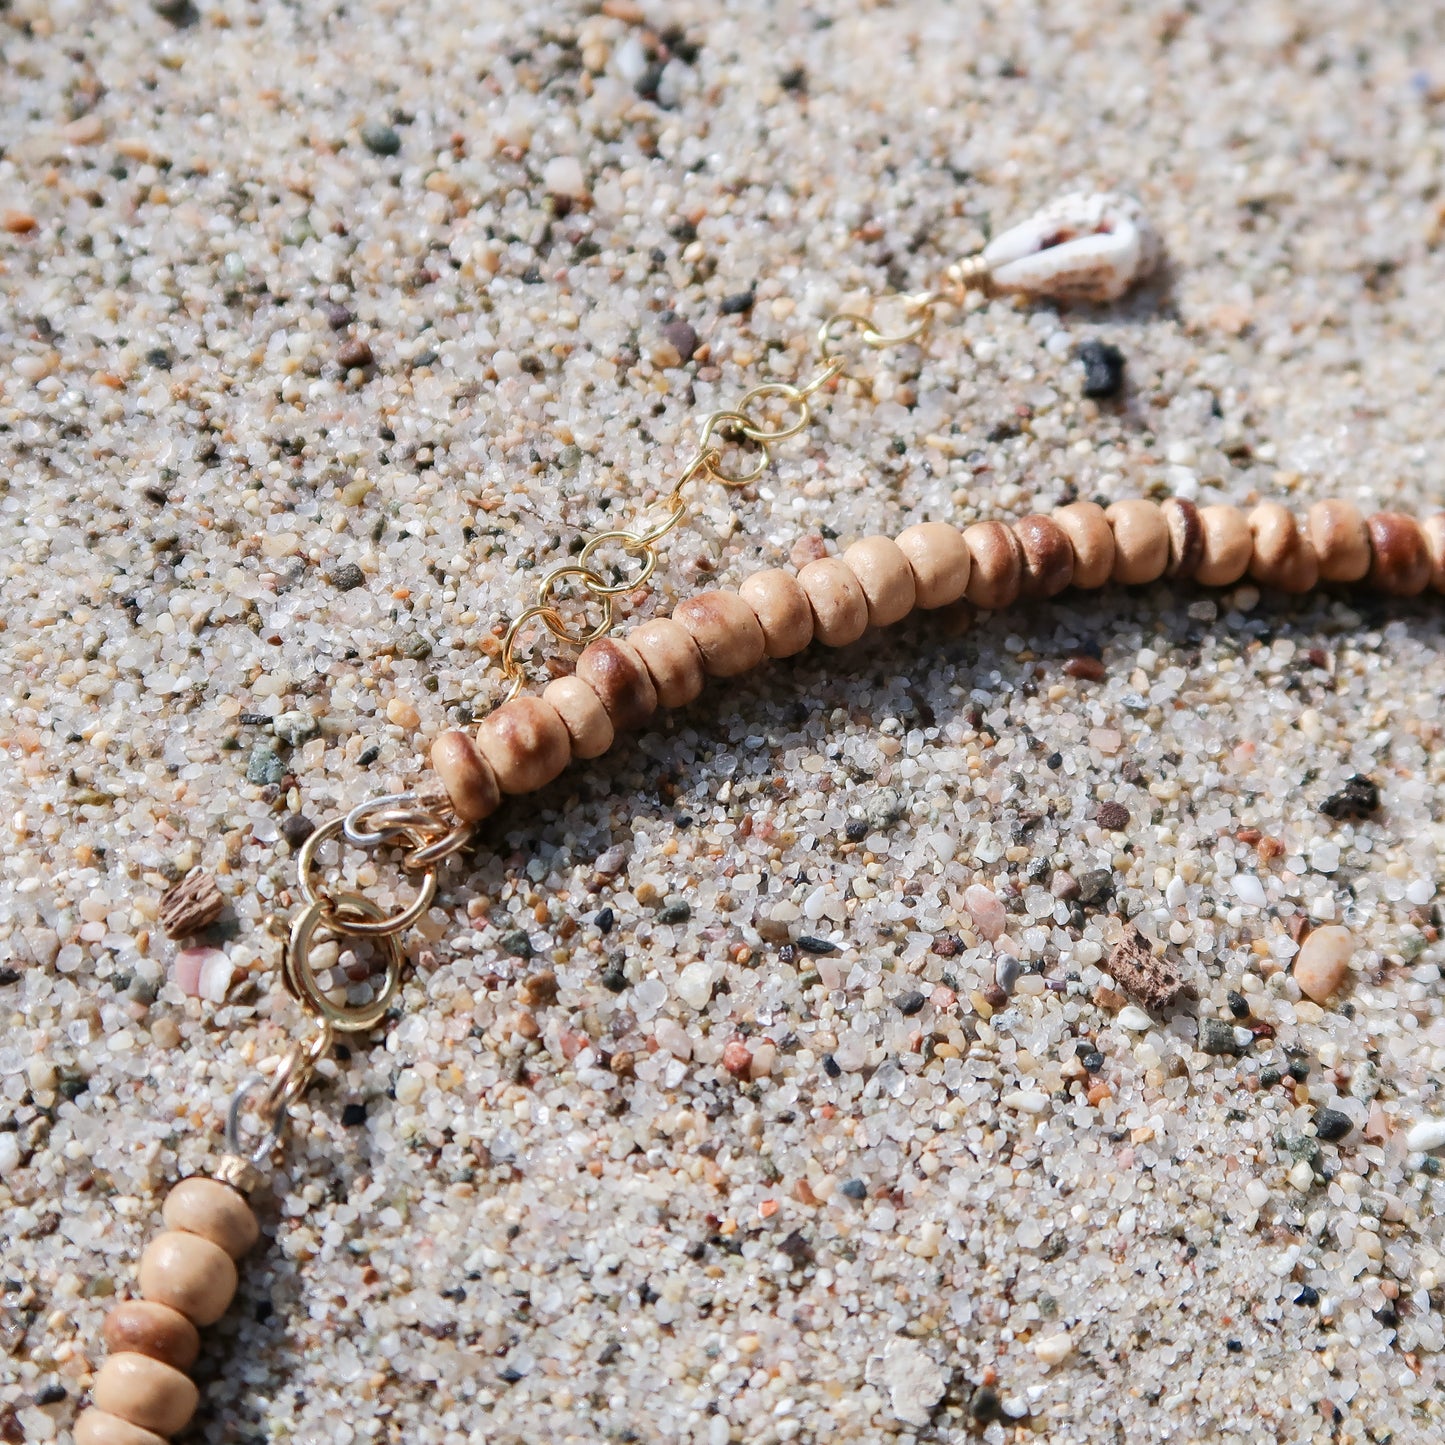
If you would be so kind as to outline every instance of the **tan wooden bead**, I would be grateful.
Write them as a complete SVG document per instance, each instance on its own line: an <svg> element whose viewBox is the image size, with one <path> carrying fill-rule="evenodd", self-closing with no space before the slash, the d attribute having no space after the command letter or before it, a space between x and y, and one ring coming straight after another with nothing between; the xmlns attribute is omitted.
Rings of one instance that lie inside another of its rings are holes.
<svg viewBox="0 0 1445 1445"><path fill-rule="evenodd" d="M914 576L916 604L921 609L935 609L958 601L966 593L971 565L971 555L961 530L947 523L929 522L909 526L896 539L898 547L906 556Z"/></svg>
<svg viewBox="0 0 1445 1445"><path fill-rule="evenodd" d="M589 685L602 703L616 731L625 731L641 727L657 709L657 693L649 673L634 649L623 640L608 637L589 644L579 656L574 674Z"/></svg>
<svg viewBox="0 0 1445 1445"><path fill-rule="evenodd" d="M878 534L862 539L847 549L842 559L858 579L866 600L870 626L889 627L908 615L916 604L916 586L908 558L893 539Z"/></svg>
<svg viewBox="0 0 1445 1445"><path fill-rule="evenodd" d="M1380 512L1372 515L1367 521L1372 553L1369 581L1371 586L1389 596L1410 597L1421 594L1430 584L1433 567L1424 532L1414 518L1400 513Z"/></svg>
<svg viewBox="0 0 1445 1445"><path fill-rule="evenodd" d="M1279 502L1262 502L1252 510L1248 520L1253 539L1253 553L1249 568L1251 577L1262 585L1293 593L1307 592L1317 584L1319 573L1315 551L1293 514Z"/></svg>
<svg viewBox="0 0 1445 1445"><path fill-rule="evenodd" d="M1306 521L1307 534L1317 556L1320 578L1325 581L1351 583L1361 581L1370 570L1371 560L1370 536L1363 513L1353 503L1340 499L1326 499L1314 503L1308 510Z"/></svg>
<svg viewBox="0 0 1445 1445"><path fill-rule="evenodd" d="M1053 510L1052 519L1070 539L1074 553L1073 587L1085 589L1095 589L1103 586L1112 577L1115 555L1114 533L1102 506L1092 502L1080 501Z"/></svg>
<svg viewBox="0 0 1445 1445"><path fill-rule="evenodd" d="M518 795L539 789L556 778L566 768L571 756L571 740L565 725L555 709L539 697L523 695L501 705L482 721L477 730L476 741L483 756L491 767L503 794Z"/></svg>
<svg viewBox="0 0 1445 1445"><path fill-rule="evenodd" d="M500 806L501 792L495 774L471 737L461 731L451 730L440 734L431 746L430 759L458 819L465 822L477 822L487 817Z"/></svg>
<svg viewBox="0 0 1445 1445"><path fill-rule="evenodd" d="M1204 586L1221 587L1230 585L1242 578L1249 567L1253 553L1253 538L1247 519L1240 509L1229 505L1217 504L1201 508L1199 517L1203 534L1202 556L1194 575L1194 580Z"/></svg>
<svg viewBox="0 0 1445 1445"><path fill-rule="evenodd" d="M1421 525L1432 562L1431 585L1435 591L1445 593L1445 511L1426 518Z"/></svg>
<svg viewBox="0 0 1445 1445"><path fill-rule="evenodd" d="M1072 542L1065 531L1049 517L1033 513L1013 523L1013 531L1020 545L1022 565L1020 593L1025 600L1037 600L1050 598L1065 590L1071 583L1074 571L1074 555Z"/></svg>
<svg viewBox="0 0 1445 1445"><path fill-rule="evenodd" d="M591 759L602 755L611 747L615 734L613 723L596 692L576 675L554 679L543 690L541 698L559 714L568 732L573 755L580 759Z"/></svg>
<svg viewBox="0 0 1445 1445"><path fill-rule="evenodd" d="M210 1325L220 1318L229 1305L237 1286L236 1268L230 1256L216 1244L195 1234L168 1230L157 1236L144 1250L139 1269L140 1290L144 1299L169 1306L199 1326Z"/></svg>
<svg viewBox="0 0 1445 1445"><path fill-rule="evenodd" d="M220 1246L234 1259L239 1259L253 1247L259 1235L259 1227L254 1212L240 1193L226 1185L208 1177L197 1175L181 1181L170 1190L163 1207L163 1219L168 1227L199 1235Z"/></svg>
<svg viewBox="0 0 1445 1445"><path fill-rule="evenodd" d="M167 1445L164 1437L113 1414L95 1407L89 1407L76 1419L73 1429L74 1445Z"/></svg>
<svg viewBox="0 0 1445 1445"><path fill-rule="evenodd" d="M981 610L996 611L1007 607L1017 600L1022 582L1023 562L1021 546L1012 529L1000 522L990 521L972 524L962 533L971 555L970 575L965 595L970 603Z"/></svg>
<svg viewBox="0 0 1445 1445"><path fill-rule="evenodd" d="M188 1376L172 1367L139 1353L123 1352L109 1356L97 1374L92 1389L92 1399L99 1409L162 1436L174 1434L190 1420L198 1402L200 1392Z"/></svg>
<svg viewBox="0 0 1445 1445"><path fill-rule="evenodd" d="M736 592L715 590L702 593L681 603L674 609L673 618L691 634L701 654L707 675L724 678L739 675L758 665L766 654L763 630L755 612Z"/></svg>
<svg viewBox="0 0 1445 1445"><path fill-rule="evenodd" d="M1203 558L1204 544L1204 532L1199 509L1191 500L1171 497L1160 504L1160 510L1165 522L1169 537L1169 551L1165 574L1169 579L1183 581L1193 579Z"/></svg>
<svg viewBox="0 0 1445 1445"><path fill-rule="evenodd" d="M180 1370L189 1370L199 1352L200 1338L195 1326L182 1314L167 1305L145 1300L134 1299L122 1302L109 1311L103 1324L103 1335L109 1349L115 1352L128 1351L146 1355Z"/></svg>
<svg viewBox="0 0 1445 1445"><path fill-rule="evenodd" d="M861 585L853 571L839 558L822 558L807 564L799 571L798 580L807 597L813 614L815 639L827 646L836 647L848 645L862 636L868 625L868 604Z"/></svg>
<svg viewBox="0 0 1445 1445"><path fill-rule="evenodd" d="M763 631L766 655L772 658L788 657L801 652L812 642L814 631L813 613L806 594L794 575L781 569L766 569L748 577L739 587L739 596L754 610Z"/></svg>
<svg viewBox="0 0 1445 1445"><path fill-rule="evenodd" d="M683 706L697 698L704 688L705 678L702 655L691 633L674 618L658 618L642 624L629 632L628 640L641 658L653 681L661 705L670 708Z"/></svg>
<svg viewBox="0 0 1445 1445"><path fill-rule="evenodd" d="M1154 582L1163 575L1169 559L1169 530L1159 506L1144 498L1132 498L1113 503L1106 510L1106 516L1114 533L1115 551L1112 580L1122 585L1142 585Z"/></svg>

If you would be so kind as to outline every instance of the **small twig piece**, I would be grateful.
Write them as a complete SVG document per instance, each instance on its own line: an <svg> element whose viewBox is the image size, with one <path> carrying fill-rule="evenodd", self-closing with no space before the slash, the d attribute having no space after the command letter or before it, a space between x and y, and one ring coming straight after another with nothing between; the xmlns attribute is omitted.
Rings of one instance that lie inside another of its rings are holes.
<svg viewBox="0 0 1445 1445"><path fill-rule="evenodd" d="M1121 940L1104 961L1103 966L1127 994L1135 998L1147 1009L1161 1009L1173 1003L1183 989L1184 983L1175 965L1168 959L1154 954L1148 942L1134 925L1130 924Z"/></svg>
<svg viewBox="0 0 1445 1445"><path fill-rule="evenodd" d="M160 920L168 938L177 939L191 936L216 920L224 910L225 900L211 875L198 865L162 896L159 907Z"/></svg>

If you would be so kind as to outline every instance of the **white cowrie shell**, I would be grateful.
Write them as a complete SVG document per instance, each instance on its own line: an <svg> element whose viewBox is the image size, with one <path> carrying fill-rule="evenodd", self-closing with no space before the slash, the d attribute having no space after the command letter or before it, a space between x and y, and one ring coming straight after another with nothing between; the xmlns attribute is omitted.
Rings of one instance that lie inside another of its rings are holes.
<svg viewBox="0 0 1445 1445"><path fill-rule="evenodd" d="M1158 240L1134 200L1111 193L1076 193L1062 197L1032 217L995 238L982 253L993 287L998 291L1020 292L1057 299L1106 302L1115 300L1156 266L1160 251Z"/></svg>

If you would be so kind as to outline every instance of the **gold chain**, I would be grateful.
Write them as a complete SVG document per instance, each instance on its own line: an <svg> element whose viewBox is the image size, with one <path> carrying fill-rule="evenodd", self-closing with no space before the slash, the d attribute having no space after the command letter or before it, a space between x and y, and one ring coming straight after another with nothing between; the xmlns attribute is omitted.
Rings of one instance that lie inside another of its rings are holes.
<svg viewBox="0 0 1445 1445"><path fill-rule="evenodd" d="M818 329L815 346L818 365L806 383L765 382L751 388L733 407L707 413L700 422L696 449L666 494L654 505L663 515L651 528L610 529L588 537L575 560L550 569L539 581L534 602L503 628L498 664L507 687L502 702L515 698L526 683L526 669L518 644L525 631L537 622L558 641L582 648L611 632L615 619L615 598L645 584L656 570L663 542L689 512L684 492L694 480L705 479L735 490L756 481L770 465L774 446L803 432L813 420L812 400L831 383L854 373L839 348L850 331L866 350L882 350L922 339L941 305L962 305L969 287L978 287L985 277L979 258L971 258L948 269L943 289L901 297L912 324L897 334L884 334L868 317L854 312L835 312ZM609 585L593 564L596 554L607 545L618 548L638 563L636 573ZM594 623L570 627L560 612L561 589L570 583L584 594L572 600L597 609ZM724 468L725 445L755 447L756 459L731 471ZM771 425L761 409L770 406L784 415Z"/></svg>

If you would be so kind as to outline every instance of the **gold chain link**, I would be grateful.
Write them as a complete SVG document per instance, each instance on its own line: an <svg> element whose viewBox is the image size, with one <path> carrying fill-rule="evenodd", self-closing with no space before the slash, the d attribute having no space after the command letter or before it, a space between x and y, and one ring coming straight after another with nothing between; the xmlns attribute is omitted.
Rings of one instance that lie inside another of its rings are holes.
<svg viewBox="0 0 1445 1445"><path fill-rule="evenodd" d="M804 432L813 420L813 399L833 382L853 374L851 364L839 351L850 330L865 349L877 351L921 340L942 305L962 306L969 289L979 287L986 273L976 256L950 267L942 289L901 297L911 325L891 335L878 329L869 318L853 311L834 313L816 333L817 368L804 384L769 381L753 387L734 406L707 413L700 421L697 448L658 504L665 514L660 523L631 530L614 528L589 536L574 561L553 568L540 579L534 603L504 626L498 663L506 688L501 701L515 699L527 681L527 669L518 647L523 633L535 623L560 642L581 648L611 632L615 619L615 599L644 585L655 574L663 542L689 512L684 490L700 477L734 490L758 480L772 461L773 447ZM598 609L593 625L569 626L559 610L559 585L573 581L586 596L573 599ZM593 564L598 551L607 546L615 546L638 562L637 573L610 584ZM724 467L724 449L727 444L756 449L754 461L736 463L733 471ZM779 405L785 416L771 426L760 410L768 401Z"/></svg>

